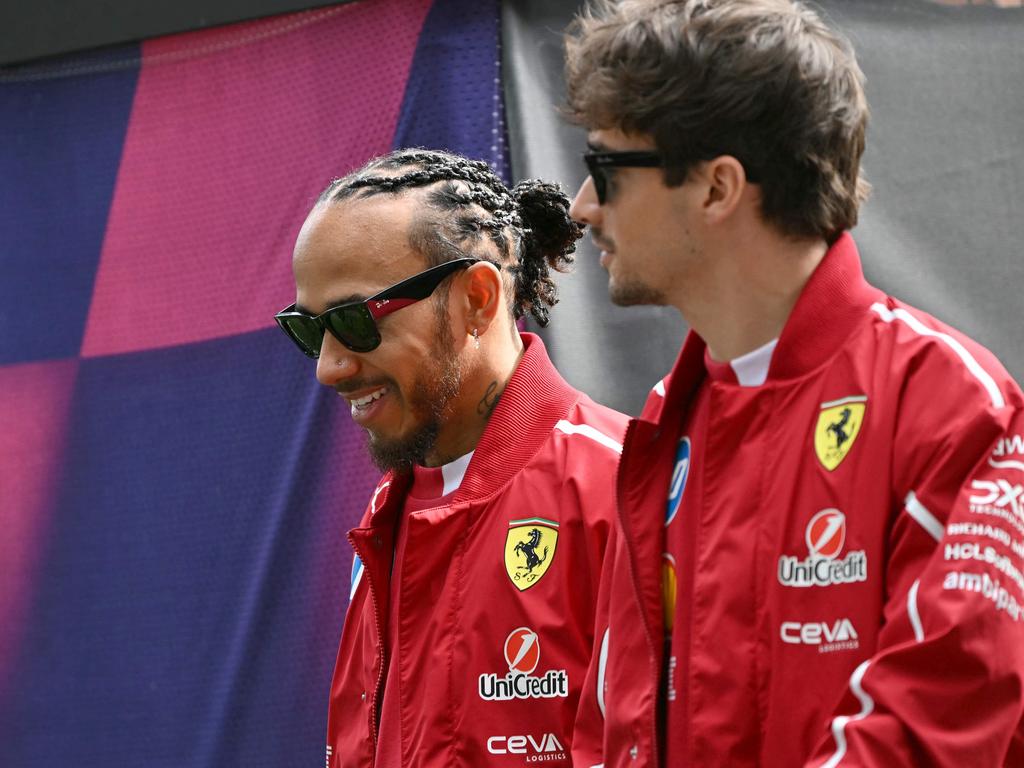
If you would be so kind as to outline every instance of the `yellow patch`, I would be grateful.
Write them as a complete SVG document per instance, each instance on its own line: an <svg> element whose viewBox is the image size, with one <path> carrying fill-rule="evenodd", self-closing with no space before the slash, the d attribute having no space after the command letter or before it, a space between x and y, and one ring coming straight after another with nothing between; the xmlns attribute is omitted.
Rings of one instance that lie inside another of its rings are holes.
<svg viewBox="0 0 1024 768"><path fill-rule="evenodd" d="M535 517L526 519L510 521L505 546L504 560L506 571L513 584L521 591L525 590L533 586L545 575L554 557L558 536L558 523L544 518Z"/></svg>
<svg viewBox="0 0 1024 768"><path fill-rule="evenodd" d="M851 396L839 400L822 403L814 434L814 445L817 458L825 469L832 471L845 459L856 440L862 425L866 408L867 396Z"/></svg>
<svg viewBox="0 0 1024 768"><path fill-rule="evenodd" d="M677 579L675 567L675 561L671 554L663 552L662 561L662 588L664 624L666 631L672 631L676 614L677 592Z"/></svg>

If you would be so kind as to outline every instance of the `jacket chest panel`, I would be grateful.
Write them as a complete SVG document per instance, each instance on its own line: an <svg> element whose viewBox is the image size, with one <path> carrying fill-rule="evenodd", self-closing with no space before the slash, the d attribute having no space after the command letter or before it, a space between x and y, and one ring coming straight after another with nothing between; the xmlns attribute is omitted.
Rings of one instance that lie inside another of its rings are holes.
<svg viewBox="0 0 1024 768"><path fill-rule="evenodd" d="M770 386L758 391L712 390L709 400L709 430L694 468L700 499L684 509L689 516L687 535L693 537L691 643L688 679L680 681L682 696L690 695L693 755L715 761L705 747L736 759L760 753L762 734L757 724L770 722L772 702L795 694L776 690L776 680L793 680L805 675L834 678L840 690L856 665L876 646L885 587L884 559L892 498L891 470L893 414L869 399L876 384L869 372L861 381L842 368L807 385ZM797 719L834 702L807 702L788 710L787 718ZM752 729L735 728L737 711ZM714 691L714 701L697 701L697 697Z"/></svg>
<svg viewBox="0 0 1024 768"><path fill-rule="evenodd" d="M563 503L562 495L573 491L531 484L528 476L488 501L471 503L438 521L409 519L399 587L391 593L400 599L399 655L405 715L405 739L429 741L444 733L459 744L458 762L489 765L502 755L543 754L549 761L563 761L584 671L579 661L588 657L591 648L596 579L586 578L578 585L573 575L591 572L597 555L590 555L587 529L575 503ZM439 704L423 708L424 690Z"/></svg>

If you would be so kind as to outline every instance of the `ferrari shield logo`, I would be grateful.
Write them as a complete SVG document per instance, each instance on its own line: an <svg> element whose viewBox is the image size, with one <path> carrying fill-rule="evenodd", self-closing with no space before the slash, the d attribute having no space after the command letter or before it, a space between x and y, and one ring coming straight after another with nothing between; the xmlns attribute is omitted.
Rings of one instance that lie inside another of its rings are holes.
<svg viewBox="0 0 1024 768"><path fill-rule="evenodd" d="M530 588L542 578L548 569L554 557L558 536L558 523L544 518L536 517L510 521L505 546L504 560L506 571L513 584L521 591Z"/></svg>
<svg viewBox="0 0 1024 768"><path fill-rule="evenodd" d="M866 408L867 396L852 396L838 400L822 403L814 434L814 444L816 455L823 467L829 471L833 470L843 461L855 442L862 424Z"/></svg>

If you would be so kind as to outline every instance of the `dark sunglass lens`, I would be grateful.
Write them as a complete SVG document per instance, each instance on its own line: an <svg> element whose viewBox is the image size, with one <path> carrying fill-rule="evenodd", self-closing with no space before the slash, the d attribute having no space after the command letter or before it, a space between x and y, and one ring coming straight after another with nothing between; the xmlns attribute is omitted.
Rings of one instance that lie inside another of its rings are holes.
<svg viewBox="0 0 1024 768"><path fill-rule="evenodd" d="M282 320L283 325L288 333L304 353L312 357L318 357L323 337L319 325L310 318L297 317L293 316Z"/></svg>
<svg viewBox="0 0 1024 768"><path fill-rule="evenodd" d="M380 336L374 320L364 305L359 305L352 307L344 307L328 312L324 318L325 323L334 336L353 351L360 352L367 352L376 348L380 342Z"/></svg>
<svg viewBox="0 0 1024 768"><path fill-rule="evenodd" d="M601 168L595 168L592 176L596 195L599 203L604 204L606 199L607 183L606 171Z"/></svg>

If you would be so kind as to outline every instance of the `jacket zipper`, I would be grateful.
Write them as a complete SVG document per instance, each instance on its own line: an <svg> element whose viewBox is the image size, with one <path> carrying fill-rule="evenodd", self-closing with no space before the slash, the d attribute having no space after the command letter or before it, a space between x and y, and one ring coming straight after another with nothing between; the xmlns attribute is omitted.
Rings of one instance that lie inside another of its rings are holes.
<svg viewBox="0 0 1024 768"><path fill-rule="evenodd" d="M357 554L363 561L365 570L364 575L370 588L370 594L378 640L379 671L371 698L371 707L370 720L373 749L371 757L371 767L375 762L379 725L379 696L384 683L385 657L383 623L375 583L366 564L369 562L353 537L349 534L348 538Z"/></svg>
<svg viewBox="0 0 1024 768"><path fill-rule="evenodd" d="M625 540L631 580L637 604L640 608L641 620L651 659L656 661L658 656L646 615L637 574L636 557L630 530L627 526L622 502L623 498L623 483L626 473L620 471L617 482L617 502L616 507ZM654 765L658 765L660 760L658 731L657 700L660 695L660 664L653 664L656 670L653 680L653 688L655 699L655 711L651 726L651 747L655 755ZM637 420L632 420L628 426L623 442L623 456L627 456L627 449L635 432Z"/></svg>

